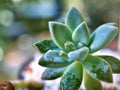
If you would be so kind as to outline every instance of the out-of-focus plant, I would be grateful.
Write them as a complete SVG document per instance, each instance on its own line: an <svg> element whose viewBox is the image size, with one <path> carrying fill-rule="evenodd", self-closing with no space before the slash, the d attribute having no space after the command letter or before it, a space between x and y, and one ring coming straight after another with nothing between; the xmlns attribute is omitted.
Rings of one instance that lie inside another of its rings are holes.
<svg viewBox="0 0 120 90"><path fill-rule="evenodd" d="M33 35L40 33L39 29L40 30L48 30L47 23L50 20L55 20L59 18L62 14L65 8L66 1L62 0L0 0L0 30L0 34L1 36L1 32L3 37L14 38L19 37L20 35L25 33Z"/></svg>
<svg viewBox="0 0 120 90"><path fill-rule="evenodd" d="M66 1L62 0L45 0L47 1L43 0L12 0L11 3L12 1L12 6L11 6L13 11L15 12L16 19L19 21L21 21L27 24L27 26L29 26L30 27L28 32L32 34L35 34L39 32L39 30L48 30L48 26L47 28L48 23L46 23L50 20L55 20L59 18L62 14L65 8L65 5L64 5Z"/></svg>
<svg viewBox="0 0 120 90"><path fill-rule="evenodd" d="M100 25L104 23L112 21L118 23L120 10L120 0L82 0L84 5L85 11L86 11L90 18L90 20L89 25L92 27L90 28L95 28Z"/></svg>
<svg viewBox="0 0 120 90"><path fill-rule="evenodd" d="M42 77L43 80L50 80L55 79L61 76L60 86L60 90L78 90L81 84L83 79L84 79L84 83L86 90L102 90L102 86L100 82L101 81L112 83L113 79L112 77L112 73L120 73L120 61L116 58L112 56L98 56L93 55L93 53L101 49L107 45L113 40L116 35L118 31L118 29L115 23L107 23L102 25L95 29L95 31L91 34L90 35L89 29L84 19L84 18L78 10L74 7L72 7L68 12L65 19L65 24L57 22L51 21L49 23L49 28L52 39L53 40L50 39L40 40L34 43L34 46L44 55L40 58L39 62L39 66L40 65L48 68L43 72Z"/></svg>

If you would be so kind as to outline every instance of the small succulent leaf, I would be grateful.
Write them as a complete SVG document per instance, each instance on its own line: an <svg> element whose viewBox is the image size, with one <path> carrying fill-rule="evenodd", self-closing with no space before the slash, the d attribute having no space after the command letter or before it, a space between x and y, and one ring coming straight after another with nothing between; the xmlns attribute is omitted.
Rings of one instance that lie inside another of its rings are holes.
<svg viewBox="0 0 120 90"><path fill-rule="evenodd" d="M79 9L78 11L75 7L71 7L68 12L65 19L65 23L73 32L74 30L80 23L84 21L84 19L82 15L79 11Z"/></svg>
<svg viewBox="0 0 120 90"><path fill-rule="evenodd" d="M53 40L49 39L44 39L46 40L41 40L34 42L33 46L38 49L41 53L45 53L49 50L59 50L59 49L55 43L54 44Z"/></svg>
<svg viewBox="0 0 120 90"><path fill-rule="evenodd" d="M65 59L68 59L68 54L65 52L61 50L59 55L61 55L59 56Z"/></svg>
<svg viewBox="0 0 120 90"><path fill-rule="evenodd" d="M74 60L82 61L86 58L89 53L89 49L87 47L83 47L77 50L72 51L68 53L68 57Z"/></svg>
<svg viewBox="0 0 120 90"><path fill-rule="evenodd" d="M78 42L77 48L79 48L83 47L83 44L80 42Z"/></svg>
<svg viewBox="0 0 120 90"><path fill-rule="evenodd" d="M93 78L107 82L110 82L111 84L112 80L112 70L109 64L110 63L107 63L104 59L97 57L89 55L88 56L83 62L83 65L88 74L90 74Z"/></svg>
<svg viewBox="0 0 120 90"><path fill-rule="evenodd" d="M102 58L108 62L111 66L113 73L118 74L116 73L120 73L120 60L115 57L111 56L103 55L105 56L100 56L98 57Z"/></svg>
<svg viewBox="0 0 120 90"><path fill-rule="evenodd" d="M69 65L62 76L60 84L60 90L78 90L81 84L83 76L83 68L81 63L77 61L73 62L70 66Z"/></svg>
<svg viewBox="0 0 120 90"><path fill-rule="evenodd" d="M73 42L69 41L65 42L64 46L66 51L68 51L68 52L76 49L76 48Z"/></svg>
<svg viewBox="0 0 120 90"><path fill-rule="evenodd" d="M117 34L118 30L118 28L114 26L110 25L103 25L105 24L102 25L95 30L92 34L91 36L89 48L90 48L90 52L94 52L104 47L112 41Z"/></svg>
<svg viewBox="0 0 120 90"><path fill-rule="evenodd" d="M55 22L51 22L53 21L49 22L49 27L50 33L52 38L55 43L59 48L64 49L64 43L67 41L72 41L72 33L70 29L68 27L61 23Z"/></svg>
<svg viewBox="0 0 120 90"><path fill-rule="evenodd" d="M42 56L39 61L39 65L46 67L52 67L50 68L54 67L53 68L57 67L61 67L66 66L73 62L71 59L65 59L61 57L60 56L60 50L50 50Z"/></svg>
<svg viewBox="0 0 120 90"><path fill-rule="evenodd" d="M62 75L66 69L66 67L62 67L64 68L49 68L45 69L45 70L42 74L42 78L41 76L42 80L51 80L59 78L61 75L62 77Z"/></svg>
<svg viewBox="0 0 120 90"><path fill-rule="evenodd" d="M84 70L84 80L85 90L103 90L102 87L102 86L99 80L97 80L92 77L86 72Z"/></svg>
<svg viewBox="0 0 120 90"><path fill-rule="evenodd" d="M82 22L74 31L72 35L72 39L73 41L78 43L79 42L84 43L82 44L88 45L90 40L90 34L87 24L84 22Z"/></svg>

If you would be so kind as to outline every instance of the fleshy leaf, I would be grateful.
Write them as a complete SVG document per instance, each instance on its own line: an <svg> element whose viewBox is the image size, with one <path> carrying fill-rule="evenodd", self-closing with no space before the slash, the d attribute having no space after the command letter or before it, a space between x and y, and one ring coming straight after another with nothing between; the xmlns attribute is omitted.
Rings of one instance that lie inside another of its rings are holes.
<svg viewBox="0 0 120 90"><path fill-rule="evenodd" d="M74 60L82 61L83 60L86 58L89 52L89 49L87 47L83 47L77 50L73 51L72 51L68 53L68 57Z"/></svg>
<svg viewBox="0 0 120 90"><path fill-rule="evenodd" d="M69 52L70 51L77 49L76 48L73 42L69 41L67 41L66 43L65 41L64 48L65 46L65 51Z"/></svg>
<svg viewBox="0 0 120 90"><path fill-rule="evenodd" d="M48 39L44 39L46 40L42 40L36 41L33 45L34 47L38 49L41 53L45 53L49 50L55 50L59 49L53 41L54 40Z"/></svg>
<svg viewBox="0 0 120 90"><path fill-rule="evenodd" d="M55 43L59 48L64 49L64 43L67 41L72 41L72 33L70 29L68 27L61 23L55 22L49 22L49 27L50 33L52 38Z"/></svg>
<svg viewBox="0 0 120 90"><path fill-rule="evenodd" d="M120 73L120 60L112 56L100 56L98 57L102 58L108 62L111 66L113 73Z"/></svg>
<svg viewBox="0 0 120 90"><path fill-rule="evenodd" d="M82 44L88 45L90 40L90 33L88 28L85 22L82 22L74 31L72 35L72 37L73 41L78 43L79 42L84 43Z"/></svg>
<svg viewBox="0 0 120 90"><path fill-rule="evenodd" d="M104 47L113 40L116 35L117 35L118 29L118 28L112 25L108 24L104 24L102 25L95 30L92 34L91 36L90 43L91 43L89 47L90 47L90 52L94 52Z"/></svg>
<svg viewBox="0 0 120 90"><path fill-rule="evenodd" d="M49 68L45 69L45 70L42 74L42 80L51 80L59 78L61 75L62 77L62 75L66 69L66 67L62 68Z"/></svg>
<svg viewBox="0 0 120 90"><path fill-rule="evenodd" d="M65 19L65 23L73 32L74 30L80 23L84 21L84 19L80 12L74 7L71 7L71 8L68 12Z"/></svg>
<svg viewBox="0 0 120 90"><path fill-rule="evenodd" d="M79 48L83 47L83 44L79 42L78 43L77 48Z"/></svg>
<svg viewBox="0 0 120 90"><path fill-rule="evenodd" d="M68 65L73 62L72 60L68 59L67 59L60 57L60 50L50 50L42 56L39 61L39 65L46 67L54 67L54 68L58 67L62 67Z"/></svg>
<svg viewBox="0 0 120 90"><path fill-rule="evenodd" d="M81 84L83 75L83 68L81 63L77 61L73 62L70 66L68 66L66 70L62 76L60 84L60 90L78 90Z"/></svg>
<svg viewBox="0 0 120 90"><path fill-rule="evenodd" d="M86 72L84 70L84 80L85 90L103 90L102 87L102 86L99 80L97 80L92 77Z"/></svg>
<svg viewBox="0 0 120 90"><path fill-rule="evenodd" d="M110 63L107 63L104 59L97 57L89 55L88 56L83 62L83 65L88 74L90 74L93 78L107 82L112 82L112 70L109 64Z"/></svg>

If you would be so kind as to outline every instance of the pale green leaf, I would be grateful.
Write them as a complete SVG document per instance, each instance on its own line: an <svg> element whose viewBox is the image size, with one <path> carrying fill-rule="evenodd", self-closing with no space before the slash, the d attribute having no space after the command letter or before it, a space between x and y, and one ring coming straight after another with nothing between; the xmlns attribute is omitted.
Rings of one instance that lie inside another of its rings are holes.
<svg viewBox="0 0 120 90"><path fill-rule="evenodd" d="M59 78L61 75L62 77L62 75L66 69L66 67L62 68L49 68L45 69L45 70L42 74L42 78L41 76L42 80L51 80Z"/></svg>
<svg viewBox="0 0 120 90"><path fill-rule="evenodd" d="M88 74L90 74L93 78L107 82L112 82L112 70L109 64L110 63L107 63L104 59L97 57L89 55L88 56L83 62L83 65Z"/></svg>
<svg viewBox="0 0 120 90"><path fill-rule="evenodd" d="M108 56L106 55L104 56L100 56L98 57L102 58L108 62L111 66L113 73L120 73L120 60L112 56Z"/></svg>
<svg viewBox="0 0 120 90"><path fill-rule="evenodd" d="M90 43L89 48L90 46L90 52L94 52L104 47L112 41L117 34L118 30L118 28L112 25L108 25L104 24L102 25L95 30L92 34L91 36Z"/></svg>
<svg viewBox="0 0 120 90"><path fill-rule="evenodd" d="M71 7L66 16L65 21L65 23L73 32L74 30L80 23L84 21L84 19L80 12L74 7Z"/></svg>
<svg viewBox="0 0 120 90"><path fill-rule="evenodd" d="M77 48L79 48L83 47L83 44L79 42L78 43Z"/></svg>
<svg viewBox="0 0 120 90"><path fill-rule="evenodd" d="M75 50L68 53L68 57L74 60L76 60L81 61L85 59L89 53L89 49L86 47L82 47L79 49Z"/></svg>
<svg viewBox="0 0 120 90"><path fill-rule="evenodd" d="M72 60L68 59L67 59L60 57L60 50L50 50L42 56L39 61L39 65L46 67L62 67L68 65L73 62Z"/></svg>
<svg viewBox="0 0 120 90"><path fill-rule="evenodd" d="M55 22L51 22L53 21L49 22L49 28L51 36L56 45L60 48L63 49L65 48L64 45L65 42L68 41L72 41L72 32L71 31L68 27L61 23Z"/></svg>
<svg viewBox="0 0 120 90"><path fill-rule="evenodd" d="M55 50L59 49L53 41L54 40L48 39L44 39L46 40L41 40L34 42L33 46L38 49L41 53L45 53L49 50Z"/></svg>
<svg viewBox="0 0 120 90"><path fill-rule="evenodd" d="M66 42L65 42L64 46L66 51L68 52L76 49L76 48L73 42L69 41L68 41Z"/></svg>
<svg viewBox="0 0 120 90"><path fill-rule="evenodd" d="M72 35L72 37L73 41L78 43L79 42L84 43L82 44L88 45L90 40L90 33L88 27L85 22L82 22L74 31Z"/></svg>
<svg viewBox="0 0 120 90"><path fill-rule="evenodd" d="M62 76L60 84L60 90L78 90L81 84L83 76L83 68L81 63L77 61L73 62L70 66L68 66L66 70Z"/></svg>
<svg viewBox="0 0 120 90"><path fill-rule="evenodd" d="M99 80L97 80L92 77L86 72L84 70L84 80L85 90L103 90L102 87L102 86Z"/></svg>

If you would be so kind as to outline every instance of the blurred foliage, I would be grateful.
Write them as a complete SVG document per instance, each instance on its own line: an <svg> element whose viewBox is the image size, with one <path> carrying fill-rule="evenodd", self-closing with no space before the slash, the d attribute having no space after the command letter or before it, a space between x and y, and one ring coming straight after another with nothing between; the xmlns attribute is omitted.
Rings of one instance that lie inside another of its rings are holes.
<svg viewBox="0 0 120 90"><path fill-rule="evenodd" d="M93 28L95 28L100 25L107 22L114 22L118 23L118 22L120 15L119 17L120 9L120 0L83 0L84 6L85 9L87 13L90 18L90 20L89 25Z"/></svg>
<svg viewBox="0 0 120 90"><path fill-rule="evenodd" d="M4 79L6 79L7 80L10 75L12 74L12 76L15 77L13 74L15 74L18 69L21 62L28 59L28 56L30 56L32 52L33 52L31 48L32 46L32 39L38 35L43 31L47 30L48 28L48 21L52 20L56 20L60 18L64 10L66 4L64 0L0 0L0 73L1 73L0 77L0 81ZM17 63L19 64L16 66L14 65L16 60ZM8 71L14 70L12 72L12 73ZM23 56L24 54L25 52L25 56ZM15 69L13 68L16 67ZM20 56L20 60L19 58ZM11 63L12 61L12 65Z"/></svg>
<svg viewBox="0 0 120 90"><path fill-rule="evenodd" d="M0 36L5 38L6 37L10 38L14 38L24 33L27 33L34 34L43 30L47 30L48 29L47 25L49 20L54 20L60 17L64 8L65 1L63 0L0 0Z"/></svg>
<svg viewBox="0 0 120 90"><path fill-rule="evenodd" d="M18 39L21 35L26 34L32 35L33 36L40 33L41 31L48 30L48 21L52 20L56 20L61 17L61 16L63 12L65 7L66 1L62 0L0 0L0 47L2 47L4 49L8 48L8 44L9 45L14 42L11 40L15 40Z"/></svg>

